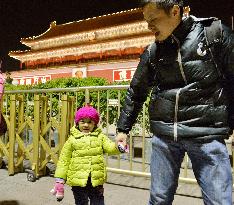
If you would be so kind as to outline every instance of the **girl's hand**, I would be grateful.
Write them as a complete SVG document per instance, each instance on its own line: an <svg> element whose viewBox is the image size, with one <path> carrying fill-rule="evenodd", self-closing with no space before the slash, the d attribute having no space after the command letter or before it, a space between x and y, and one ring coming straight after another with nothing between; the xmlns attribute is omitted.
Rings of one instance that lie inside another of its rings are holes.
<svg viewBox="0 0 234 205"><path fill-rule="evenodd" d="M50 191L52 194L56 196L57 201L62 201L62 200L64 197L64 180L60 179L62 180L56 180L56 182L53 189Z"/></svg>

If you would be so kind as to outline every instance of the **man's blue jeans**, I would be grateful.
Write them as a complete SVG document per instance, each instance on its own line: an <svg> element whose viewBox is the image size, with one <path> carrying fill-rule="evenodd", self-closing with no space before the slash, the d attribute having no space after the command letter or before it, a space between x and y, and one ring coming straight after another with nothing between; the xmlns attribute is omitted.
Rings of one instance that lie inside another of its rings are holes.
<svg viewBox="0 0 234 205"><path fill-rule="evenodd" d="M232 205L232 176L229 155L224 140L214 140L207 142L196 142L189 140L182 140L177 142L170 140L159 138L154 136L152 140L151 169L151 187L149 205L170 205L172 204L177 187L181 164L186 151L192 163L192 165L194 174L201 188L204 202L207 205Z"/></svg>

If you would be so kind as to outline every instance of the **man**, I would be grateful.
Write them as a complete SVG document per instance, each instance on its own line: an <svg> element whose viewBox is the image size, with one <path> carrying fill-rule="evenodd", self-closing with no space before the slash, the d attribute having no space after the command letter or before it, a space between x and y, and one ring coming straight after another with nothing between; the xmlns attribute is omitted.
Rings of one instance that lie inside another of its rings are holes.
<svg viewBox="0 0 234 205"><path fill-rule="evenodd" d="M153 134L152 143L151 166L151 185L149 205L167 205L172 204L178 184L178 180L181 164L186 151L191 160L194 173L202 192L204 203L211 205L232 205L232 177L229 156L224 140L228 138L234 127L234 35L230 29L222 25L222 41L215 40L208 48L204 27L211 24L215 18L201 19L190 16L183 18L183 0L142 0L144 18L148 24L148 28L155 34L155 43L146 48L142 55L138 66L126 95L126 100L117 124L118 135L115 140L125 145L128 133L131 129L146 98L151 90L149 109L150 127ZM212 46L217 46L218 42L220 47L212 53ZM152 45L157 46L153 51Z"/></svg>

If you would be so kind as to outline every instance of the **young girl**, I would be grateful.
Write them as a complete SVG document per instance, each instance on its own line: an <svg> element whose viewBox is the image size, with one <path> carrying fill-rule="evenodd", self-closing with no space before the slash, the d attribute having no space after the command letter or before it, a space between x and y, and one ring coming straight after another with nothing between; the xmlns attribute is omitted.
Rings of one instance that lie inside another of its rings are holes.
<svg viewBox="0 0 234 205"><path fill-rule="evenodd" d="M52 193L56 195L58 201L62 200L64 196L64 184L65 182L72 187L72 189L76 205L88 205L88 199L91 205L104 205L103 185L106 180L106 169L104 157L104 153L113 154L119 154L120 152L116 146L116 144L110 140L107 136L102 133L101 129L97 127L99 120L99 115L96 109L90 106L85 106L78 110L75 115L75 126L71 128L71 133L62 150L60 155L55 174L56 179L56 183Z"/></svg>

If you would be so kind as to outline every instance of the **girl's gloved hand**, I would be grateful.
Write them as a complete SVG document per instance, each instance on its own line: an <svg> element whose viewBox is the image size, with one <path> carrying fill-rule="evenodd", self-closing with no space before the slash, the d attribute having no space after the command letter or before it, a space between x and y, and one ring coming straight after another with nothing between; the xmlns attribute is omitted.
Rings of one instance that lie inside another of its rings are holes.
<svg viewBox="0 0 234 205"><path fill-rule="evenodd" d="M64 183L65 183L63 179L56 179L56 182L54 187L50 192L54 195L56 196L57 201L62 201L62 200L64 197Z"/></svg>

